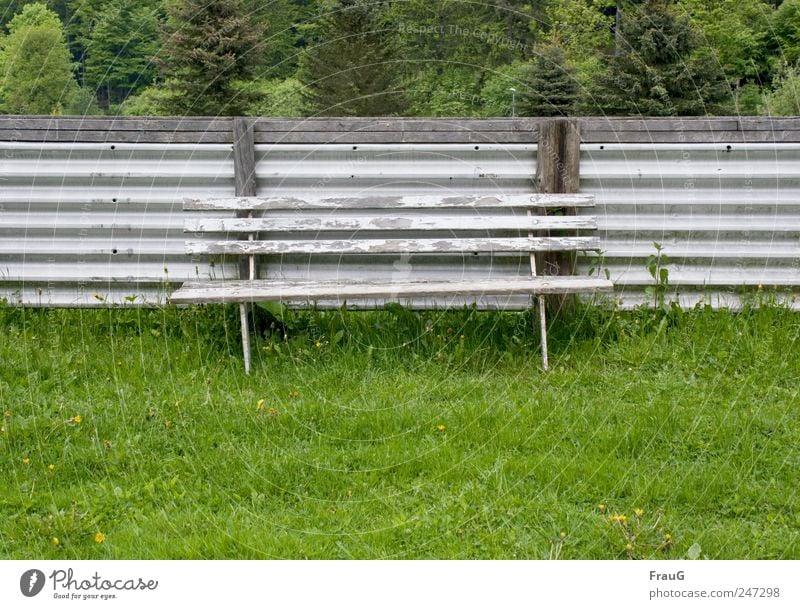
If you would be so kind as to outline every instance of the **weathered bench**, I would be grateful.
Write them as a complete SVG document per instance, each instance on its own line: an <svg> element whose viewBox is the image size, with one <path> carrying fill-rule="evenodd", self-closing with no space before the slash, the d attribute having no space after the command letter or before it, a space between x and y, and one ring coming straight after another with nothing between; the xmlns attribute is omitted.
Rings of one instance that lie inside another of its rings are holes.
<svg viewBox="0 0 800 609"><path fill-rule="evenodd" d="M250 371L250 345L246 303L276 301L296 306L320 301L351 302L355 300L404 301L426 297L435 300L453 296L476 297L524 295L538 296L543 368L548 369L544 295L609 291L613 286L608 279L577 276L537 276L535 253L599 250L599 238L590 234L596 227L596 218L585 215L546 215L546 208L572 210L594 206L593 196L577 194L528 194L504 196L446 196L350 197L309 199L240 197L214 200L186 199L183 210L195 213L185 221L185 231L205 236L205 240L187 240L186 252L195 255L245 256L247 264L239 266L245 279L187 282L170 296L172 304L215 303L239 303L246 372ZM374 257L388 255L435 255L447 273L442 279L428 277L372 280L259 279L255 264L263 258L296 254ZM475 279L456 279L464 266L464 256L517 256L524 266L517 273L497 272Z"/></svg>

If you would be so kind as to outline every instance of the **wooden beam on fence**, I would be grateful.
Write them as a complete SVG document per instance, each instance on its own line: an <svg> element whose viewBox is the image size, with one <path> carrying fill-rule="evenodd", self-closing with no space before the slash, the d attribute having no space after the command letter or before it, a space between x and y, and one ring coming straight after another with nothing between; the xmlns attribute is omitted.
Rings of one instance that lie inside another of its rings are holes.
<svg viewBox="0 0 800 609"><path fill-rule="evenodd" d="M575 120L561 119L545 119L540 123L537 153L537 162L536 181L539 193L546 194L565 193L569 194L578 192L580 184L580 147L581 139L579 123ZM574 254L549 253L537 262L539 275L571 275L573 270ZM558 295L550 298L550 305L556 311L571 304L571 297ZM561 213L566 214L575 214L575 209L564 208ZM552 214L554 210L542 209L541 214Z"/></svg>
<svg viewBox="0 0 800 609"><path fill-rule="evenodd" d="M233 121L233 145L234 167L235 197L254 197L256 192L254 128L254 120L238 117ZM245 370L249 375L251 365L250 338L249 328L250 320L248 313L248 303L242 302L240 306L240 320L242 336ZM246 258L242 257L243 264L240 268L240 278L257 279L256 257L252 254ZM237 213L237 216L252 218L253 214L252 210ZM251 241L256 238L256 234L250 233L245 237Z"/></svg>

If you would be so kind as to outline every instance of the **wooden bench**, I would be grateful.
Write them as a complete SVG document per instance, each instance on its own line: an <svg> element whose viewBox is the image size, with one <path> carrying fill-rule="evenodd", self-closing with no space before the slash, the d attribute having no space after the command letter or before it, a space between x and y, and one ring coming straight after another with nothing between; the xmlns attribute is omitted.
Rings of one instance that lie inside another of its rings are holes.
<svg viewBox="0 0 800 609"><path fill-rule="evenodd" d="M186 241L186 252L193 255L245 256L247 264L239 266L246 279L187 282L169 297L174 304L217 303L239 303L246 372L250 371L250 344L246 304L261 301L277 301L294 306L320 301L351 302L355 300L404 301L415 298L476 297L524 295L538 296L543 369L548 369L544 295L610 291L613 287L609 280L590 277L537 275L535 253L599 250L599 238L590 234L596 227L596 218L585 215L546 215L547 207L571 211L593 206L593 196L578 194L526 194L505 196L444 196L350 197L309 199L240 197L214 200L186 199L183 210L194 213L185 222L185 232L200 234L207 239ZM372 280L258 279L257 261L298 254L312 258L323 255L368 257L366 263L378 256L435 255L447 273L440 279L431 277ZM516 256L521 263L517 273L499 272L476 279L458 279L465 257L470 256ZM530 298L522 308L530 307Z"/></svg>

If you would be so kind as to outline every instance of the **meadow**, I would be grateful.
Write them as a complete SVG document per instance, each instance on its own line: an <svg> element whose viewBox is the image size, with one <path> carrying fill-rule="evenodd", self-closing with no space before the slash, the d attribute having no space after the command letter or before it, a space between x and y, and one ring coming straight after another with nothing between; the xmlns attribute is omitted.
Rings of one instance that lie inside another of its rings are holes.
<svg viewBox="0 0 800 609"><path fill-rule="evenodd" d="M463 311L415 313L397 306L379 312L275 312L281 323L262 312L263 334L255 344L253 374L244 375L235 308L46 310L0 307L0 472L0 557L5 559L440 558L602 559L653 558L800 559L800 340L800 314L769 303L737 312L663 307L623 311L583 304L550 322L551 371L541 372L537 337L529 314Z"/></svg>

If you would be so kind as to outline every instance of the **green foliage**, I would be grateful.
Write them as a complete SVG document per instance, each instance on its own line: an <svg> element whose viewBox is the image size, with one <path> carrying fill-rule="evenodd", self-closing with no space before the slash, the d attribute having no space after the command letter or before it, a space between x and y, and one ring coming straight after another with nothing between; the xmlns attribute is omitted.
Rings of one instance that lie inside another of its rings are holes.
<svg viewBox="0 0 800 609"><path fill-rule="evenodd" d="M16 15L20 14L25 6L34 3L43 4L57 14L62 21L66 21L67 17L66 0L47 0L43 1L31 0L4 0L0 4L0 33Z"/></svg>
<svg viewBox="0 0 800 609"><path fill-rule="evenodd" d="M614 18L605 10L614 2L607 0L558 0L551 3L546 17L549 27L548 37L551 41L564 49L568 60L575 63L589 61L601 50L610 48L613 44L613 28Z"/></svg>
<svg viewBox="0 0 800 609"><path fill-rule="evenodd" d="M517 114L523 116L564 116L572 114L579 97L579 86L574 76L568 66L562 49L556 45L537 46L534 58L530 64L525 77L525 85L517 105Z"/></svg>
<svg viewBox="0 0 800 609"><path fill-rule="evenodd" d="M646 261L647 268L656 285L646 288L646 294L653 299L653 304L656 309L664 309L666 302L666 295L669 285L669 271L666 265L670 262L668 256L663 253L663 247L659 242L654 242L655 254L649 255Z"/></svg>
<svg viewBox="0 0 800 609"><path fill-rule="evenodd" d="M710 56L715 63L720 65L729 80L736 83L746 78L758 78L768 70L766 44L772 35L770 28L771 9L761 0L681 0L675 12L688 14L692 24L700 33L699 45L710 47Z"/></svg>
<svg viewBox="0 0 800 609"><path fill-rule="evenodd" d="M753 83L748 83L734 89L736 103L735 112L738 115L758 115L763 114L765 107L765 97L761 87Z"/></svg>
<svg viewBox="0 0 800 609"><path fill-rule="evenodd" d="M98 92L98 96L104 105L119 103L130 95L150 84L156 76L153 58L158 48L157 31L159 2L155 0L119 0L106 5L96 16L89 39L84 41L86 47L84 84Z"/></svg>
<svg viewBox="0 0 800 609"><path fill-rule="evenodd" d="M169 94L164 103L164 111L178 115L241 115L251 100L235 88L235 83L253 78L263 65L263 36L265 28L257 9L257 0L174 0L167 3L167 21L161 36L162 45L158 60L161 77L170 81Z"/></svg>
<svg viewBox="0 0 800 609"><path fill-rule="evenodd" d="M771 28L769 32L769 46L773 59L774 66L778 68L785 64L793 65L800 60L800 0L784 0L773 15L770 22Z"/></svg>
<svg viewBox="0 0 800 609"><path fill-rule="evenodd" d="M397 67L400 61L388 32L381 3L364 0L341 0L324 6L324 11L320 17L319 39L310 45L302 59L301 74L305 85L304 94L310 109L315 114L325 116L384 116L400 114L405 107L397 76Z"/></svg>
<svg viewBox="0 0 800 609"><path fill-rule="evenodd" d="M480 114L483 101L479 86L480 76L478 71L469 66L453 65L443 73L434 65L423 65L412 80L407 83L405 90L410 100L410 114L415 116L448 117L475 116Z"/></svg>
<svg viewBox="0 0 800 609"><path fill-rule="evenodd" d="M173 86L178 87L170 81L158 84L154 84L145 88L138 93L127 97L116 109L120 114L128 116L150 116L169 115L169 110L170 104L174 95L172 91Z"/></svg>
<svg viewBox="0 0 800 609"><path fill-rule="evenodd" d="M767 94L765 102L767 113L774 116L796 116L800 115L800 68L797 66L787 67L783 68L780 74L775 80L773 90Z"/></svg>
<svg viewBox="0 0 800 609"><path fill-rule="evenodd" d="M69 52L58 16L41 3L27 4L9 24L9 34L2 42L0 53L0 110L9 113L38 114L58 114L71 105L79 91L73 75Z"/></svg>
<svg viewBox="0 0 800 609"><path fill-rule="evenodd" d="M305 98L303 94L303 84L295 78L287 78L285 79L257 80L245 83L249 90L248 94L254 101L246 110L246 114L254 116L289 117L299 117L306 116L308 112Z"/></svg>
<svg viewBox="0 0 800 609"><path fill-rule="evenodd" d="M686 17L676 16L667 0L648 0L639 9L630 8L623 13L621 34L624 42L618 53L607 55L608 69L597 75L585 104L588 113L600 112L615 115L648 115L653 116L698 115L713 113L729 92L722 73L706 48L700 48L697 35Z"/></svg>
<svg viewBox="0 0 800 609"><path fill-rule="evenodd" d="M481 91L482 107L482 115L488 117L507 117L512 115L512 93L509 89L513 88L517 90L515 96L520 96L527 85L526 80L530 70L530 65L526 62L519 61L499 68L488 76Z"/></svg>

